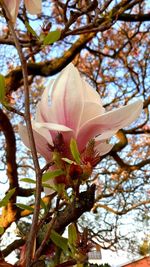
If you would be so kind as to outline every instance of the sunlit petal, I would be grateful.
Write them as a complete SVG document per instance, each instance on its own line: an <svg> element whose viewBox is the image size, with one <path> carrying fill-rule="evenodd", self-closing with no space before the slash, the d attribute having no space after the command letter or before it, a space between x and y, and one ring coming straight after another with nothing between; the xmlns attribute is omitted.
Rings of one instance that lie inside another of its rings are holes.
<svg viewBox="0 0 150 267"><path fill-rule="evenodd" d="M115 130L106 130L108 131L104 132L101 134L97 136L96 136L95 140L97 143L103 141L110 139L113 135L115 135L117 131Z"/></svg>
<svg viewBox="0 0 150 267"><path fill-rule="evenodd" d="M104 113L104 109L102 109L101 105L100 105L96 103L90 102L86 102L85 101L84 106L81 119L80 126L80 127L88 121L93 118L99 116L99 115Z"/></svg>
<svg viewBox="0 0 150 267"><path fill-rule="evenodd" d="M73 65L74 64L69 64L60 74L56 79L53 85L53 89L51 95L51 102L52 114L56 113L55 114L55 122L61 124L65 125L70 128L71 128L75 131L77 131L82 113L84 103L83 100L83 83L78 71L77 70Z"/></svg>
<svg viewBox="0 0 150 267"><path fill-rule="evenodd" d="M52 109L52 96L54 80L50 80L50 81L48 85L45 89L42 95L41 100L38 104L37 107L35 120L41 122L45 122L56 123L58 122L57 117L57 113L53 107Z"/></svg>
<svg viewBox="0 0 150 267"><path fill-rule="evenodd" d="M53 142L52 137L50 133L49 129L48 129L45 127L40 127L38 122L37 124L34 120L32 123L32 127L34 131L35 131L42 136L47 140L48 144L53 145Z"/></svg>
<svg viewBox="0 0 150 267"><path fill-rule="evenodd" d="M111 144L110 144L106 142L100 142L100 143L95 145L96 151L100 154L98 155L102 156L106 154L111 151L112 147L115 145Z"/></svg>
<svg viewBox="0 0 150 267"><path fill-rule="evenodd" d="M84 95L84 101L87 102L92 102L99 105L101 108L101 113L104 113L105 109L103 108L102 101L100 97L100 96L97 91L93 88L83 79L83 83L85 88Z"/></svg>
<svg viewBox="0 0 150 267"><path fill-rule="evenodd" d="M35 141L37 152L41 154L47 161L50 161L51 159L51 152L49 148L47 140L37 132L34 130L33 129L33 133ZM18 131L20 136L22 140L26 147L27 146L29 149L30 147L29 139L28 135L27 128L21 124L19 124Z"/></svg>
<svg viewBox="0 0 150 267"><path fill-rule="evenodd" d="M34 126L37 130L37 131L39 130L41 135L45 137L47 140L48 141L49 139L48 134L46 137L46 132L42 133L42 129L44 129L49 130L50 134L51 135L53 140L54 140L58 133L62 133L64 140L64 141L68 143L70 141L71 137L74 137L74 133L72 129L69 128L64 125L57 124L51 123L42 123L34 122Z"/></svg>
<svg viewBox="0 0 150 267"><path fill-rule="evenodd" d="M126 106L119 108L113 111L108 112L102 115L96 117L90 120L82 126L79 132L77 140L80 149L82 150L85 146L88 141L98 135L112 131L114 132L129 125L131 123L138 117L141 112L143 105L142 101L140 100Z"/></svg>

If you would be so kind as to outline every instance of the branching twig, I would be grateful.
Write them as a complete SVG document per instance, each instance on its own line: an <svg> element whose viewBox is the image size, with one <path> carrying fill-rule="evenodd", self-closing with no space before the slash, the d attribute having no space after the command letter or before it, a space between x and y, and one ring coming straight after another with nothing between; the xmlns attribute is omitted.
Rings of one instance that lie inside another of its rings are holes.
<svg viewBox="0 0 150 267"><path fill-rule="evenodd" d="M33 246L36 235L37 224L38 222L38 218L40 207L41 189L42 191L41 180L41 172L39 164L35 145L32 128L30 117L30 108L29 93L28 76L26 59L25 58L18 40L16 33L14 29L14 26L12 22L11 16L4 1L1 1L1 5L3 9L8 25L14 39L15 45L18 52L21 63L21 67L22 71L24 85L25 97L25 120L26 122L30 145L31 151L33 158L34 165L36 173L36 189L35 206L31 228L31 230L28 239L27 247L26 262L26 266L29 267L31 262L31 257L33 250Z"/></svg>

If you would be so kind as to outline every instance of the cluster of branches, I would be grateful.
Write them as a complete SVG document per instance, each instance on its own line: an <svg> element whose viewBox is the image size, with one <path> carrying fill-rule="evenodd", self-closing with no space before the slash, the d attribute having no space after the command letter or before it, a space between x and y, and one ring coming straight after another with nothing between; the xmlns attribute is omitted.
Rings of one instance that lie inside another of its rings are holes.
<svg viewBox="0 0 150 267"><path fill-rule="evenodd" d="M0 129L2 133L1 144L1 150L2 164L6 165L8 182L8 190L15 188L15 192L3 208L0 217L0 226L5 232L13 222L17 222L33 214L33 218L29 234L17 239L1 251L1 260L23 244L27 247L26 266L37 263L41 256L46 254L49 250L53 250L53 242L49 238L51 231L54 230L61 235L69 224L79 222L81 230L89 228L87 242L97 239L101 247L106 248L114 247L123 237L118 235L117 226L121 224L120 217L134 210L140 211L141 216L150 203L149 194L150 167L149 136L150 131L149 116L149 108L150 102L148 78L149 72L149 41L148 37L150 16L147 12L147 1L139 0L122 0L117 2L112 0L104 1L90 0L58 1L43 1L43 11L41 15L33 19L26 12L25 8L20 6L17 23L15 27L11 22L6 6L1 2L2 12L6 19L1 18L3 27L1 31L0 41L1 47L1 72L5 74L6 96L6 102L0 110ZM129 102L133 97L143 99L144 103L143 113L137 122L129 128L120 130L113 140L114 146L110 153L103 158L97 167L96 174L91 179L91 183L71 203L59 198L55 194L43 198L43 202L47 208L44 212L40 212L41 195L42 189L41 179L42 173L48 169L47 165L41 168L35 147L30 118L41 92L44 82L43 77L49 77L57 73L72 61L78 67L81 72L96 89L102 99L107 110ZM30 134L31 146L31 154L18 146L19 142L16 130L18 122L23 118ZM60 29L60 39L52 45L43 45L42 39L38 37L24 25L27 21L32 26L39 37L47 35L51 28ZM36 181L36 188L24 188L19 180L22 175L30 175L30 170L35 171ZM31 209L22 209L15 204L20 196L27 199L33 196L36 191L35 201L30 205ZM40 226L49 225L42 242L38 242ZM91 211L92 216L87 220L78 220L86 211ZM14 64L10 62L8 53L3 54L11 48L11 56L15 58ZM73 262L66 261L65 265L55 264L59 266L69 266L77 262L73 258ZM57 197L56 206L52 200ZM91 220L91 227L87 224ZM98 220L94 221L96 215ZM22 99L25 94L25 101ZM17 101L18 97L22 101Z"/></svg>

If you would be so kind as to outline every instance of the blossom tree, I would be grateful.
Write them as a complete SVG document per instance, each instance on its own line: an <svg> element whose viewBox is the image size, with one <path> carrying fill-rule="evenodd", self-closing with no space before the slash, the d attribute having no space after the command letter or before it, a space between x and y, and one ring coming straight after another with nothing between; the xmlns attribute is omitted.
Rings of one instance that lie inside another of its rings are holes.
<svg viewBox="0 0 150 267"><path fill-rule="evenodd" d="M5 0L0 1L1 9L1 58L0 93L1 107L0 111L1 147L1 161L7 174L2 176L2 182L7 177L7 187L1 198L0 232L3 244L0 255L0 265L5 266L83 266L88 260L88 253L93 249L121 247L124 233L121 231L122 219L121 215L128 214L128 221L134 217L142 218L149 207L149 185L150 173L149 166L150 162L149 153L149 82L148 78L149 70L149 20L148 5L147 1L136 0L104 1L52 1L10 1ZM8 244L3 241L7 231L14 221L19 234L13 242ZM8 264L5 259L14 249L18 249L19 261L14 265ZM134 240L128 234L128 244Z"/></svg>

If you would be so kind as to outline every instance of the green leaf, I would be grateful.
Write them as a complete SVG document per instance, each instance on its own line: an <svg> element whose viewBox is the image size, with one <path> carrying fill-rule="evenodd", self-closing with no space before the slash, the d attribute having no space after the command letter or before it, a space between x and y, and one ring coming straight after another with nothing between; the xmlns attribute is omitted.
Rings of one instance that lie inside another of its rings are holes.
<svg viewBox="0 0 150 267"><path fill-rule="evenodd" d="M28 178L23 178L21 179L20 180L20 181L32 184L36 184L35 180Z"/></svg>
<svg viewBox="0 0 150 267"><path fill-rule="evenodd" d="M70 143L70 147L71 153L74 159L77 163L78 164L80 164L81 160L80 159L80 153L79 153L77 145L76 140L72 138Z"/></svg>
<svg viewBox="0 0 150 267"><path fill-rule="evenodd" d="M47 34L43 41L44 46L45 45L49 45L52 44L60 39L61 33L61 31L59 30L54 30L56 31L52 31Z"/></svg>
<svg viewBox="0 0 150 267"><path fill-rule="evenodd" d="M25 210L34 211L34 208L30 206L24 204L18 203L14 204L21 209Z"/></svg>
<svg viewBox="0 0 150 267"><path fill-rule="evenodd" d="M16 188L12 188L14 189L9 190L5 197L0 201L0 207L6 206L8 203L10 199L15 192Z"/></svg>
<svg viewBox="0 0 150 267"><path fill-rule="evenodd" d="M67 244L68 242L67 238L65 238L63 237L53 230L52 229L50 236L51 240L53 241L56 246L60 248L66 253L66 252L68 249L68 244Z"/></svg>
<svg viewBox="0 0 150 267"><path fill-rule="evenodd" d="M75 223L73 223L69 225L68 228L68 243L71 245L76 245L77 237L77 233L76 228L74 224Z"/></svg>
<svg viewBox="0 0 150 267"><path fill-rule="evenodd" d="M5 79L3 75L1 73L0 76L0 102L3 103L5 99Z"/></svg>
<svg viewBox="0 0 150 267"><path fill-rule="evenodd" d="M66 162L71 165L71 164L75 164L76 166L76 162L67 158L62 158L62 160Z"/></svg>
<svg viewBox="0 0 150 267"><path fill-rule="evenodd" d="M44 182L48 182L47 181L56 177L64 174L64 171L60 169L56 170L44 173L42 177L42 183Z"/></svg>
<svg viewBox="0 0 150 267"><path fill-rule="evenodd" d="M4 228L2 227L0 227L0 234L1 236L4 232Z"/></svg>
<svg viewBox="0 0 150 267"><path fill-rule="evenodd" d="M39 39L39 38L35 31L34 30L26 20L25 23L25 24L28 31L30 33L38 39Z"/></svg>
<svg viewBox="0 0 150 267"><path fill-rule="evenodd" d="M47 188L54 189L55 190L53 186L54 185L51 185L47 183L44 183L43 181L42 186Z"/></svg>

